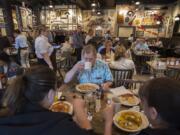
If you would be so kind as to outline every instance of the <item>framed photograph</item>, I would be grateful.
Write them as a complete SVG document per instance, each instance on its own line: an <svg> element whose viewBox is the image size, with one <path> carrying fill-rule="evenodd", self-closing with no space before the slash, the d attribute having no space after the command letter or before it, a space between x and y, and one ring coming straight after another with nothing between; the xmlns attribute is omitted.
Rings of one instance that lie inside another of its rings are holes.
<svg viewBox="0 0 180 135"><path fill-rule="evenodd" d="M60 13L61 19L68 19L68 13L67 15L68 11L69 10L61 10Z"/></svg>
<svg viewBox="0 0 180 135"><path fill-rule="evenodd" d="M144 35L144 31L136 31L136 37L143 37Z"/></svg>

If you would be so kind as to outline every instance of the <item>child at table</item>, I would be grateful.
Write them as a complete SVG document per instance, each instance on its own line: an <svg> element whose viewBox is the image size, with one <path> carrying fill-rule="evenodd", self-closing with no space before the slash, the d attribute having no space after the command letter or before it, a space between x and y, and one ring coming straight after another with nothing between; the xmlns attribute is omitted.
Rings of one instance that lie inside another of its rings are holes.
<svg viewBox="0 0 180 135"><path fill-rule="evenodd" d="M136 135L180 135L180 86L180 82L175 80L172 80L168 78L156 78L158 79L154 79L147 82L140 88L139 93L142 105L144 112L148 118L150 123L151 123L151 127L147 128L143 130L139 133ZM110 124L112 124L113 111L113 107L108 107L104 113L105 121L109 121L109 123L106 127L104 135L110 135L113 133L112 132Z"/></svg>

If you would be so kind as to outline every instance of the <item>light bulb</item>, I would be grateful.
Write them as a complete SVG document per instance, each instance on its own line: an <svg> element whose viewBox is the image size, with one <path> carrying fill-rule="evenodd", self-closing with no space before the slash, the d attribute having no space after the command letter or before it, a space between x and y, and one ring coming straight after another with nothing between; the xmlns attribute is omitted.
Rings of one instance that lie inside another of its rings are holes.
<svg viewBox="0 0 180 135"><path fill-rule="evenodd" d="M158 25L162 23L159 21L156 22L157 26Z"/></svg>
<svg viewBox="0 0 180 135"><path fill-rule="evenodd" d="M140 5L140 2L138 1L134 3L137 5Z"/></svg>
<svg viewBox="0 0 180 135"><path fill-rule="evenodd" d="M91 6L94 7L96 6L96 3L92 3Z"/></svg>

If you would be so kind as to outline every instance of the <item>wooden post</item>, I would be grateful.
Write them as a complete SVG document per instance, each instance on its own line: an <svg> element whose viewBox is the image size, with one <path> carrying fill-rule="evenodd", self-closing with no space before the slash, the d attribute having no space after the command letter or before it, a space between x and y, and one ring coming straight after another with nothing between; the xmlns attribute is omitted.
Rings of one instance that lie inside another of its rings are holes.
<svg viewBox="0 0 180 135"><path fill-rule="evenodd" d="M12 37L13 37L13 33L14 27L12 13L12 9L10 0L0 0L0 4L2 5L3 9L4 18L6 30L7 36Z"/></svg>
<svg viewBox="0 0 180 135"><path fill-rule="evenodd" d="M18 27L21 32L23 30L23 26L21 13L20 8L19 6L15 6L16 8L16 14L18 22Z"/></svg>

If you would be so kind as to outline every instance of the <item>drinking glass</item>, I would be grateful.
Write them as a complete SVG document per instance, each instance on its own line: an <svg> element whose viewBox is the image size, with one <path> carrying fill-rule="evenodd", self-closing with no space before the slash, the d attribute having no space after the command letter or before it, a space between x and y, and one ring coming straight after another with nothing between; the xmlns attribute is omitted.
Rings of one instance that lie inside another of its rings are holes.
<svg viewBox="0 0 180 135"><path fill-rule="evenodd" d="M95 111L95 106L96 108L95 102L95 100L96 102L95 97L93 93L89 93L85 95L85 102L88 114L92 114L93 115Z"/></svg>

